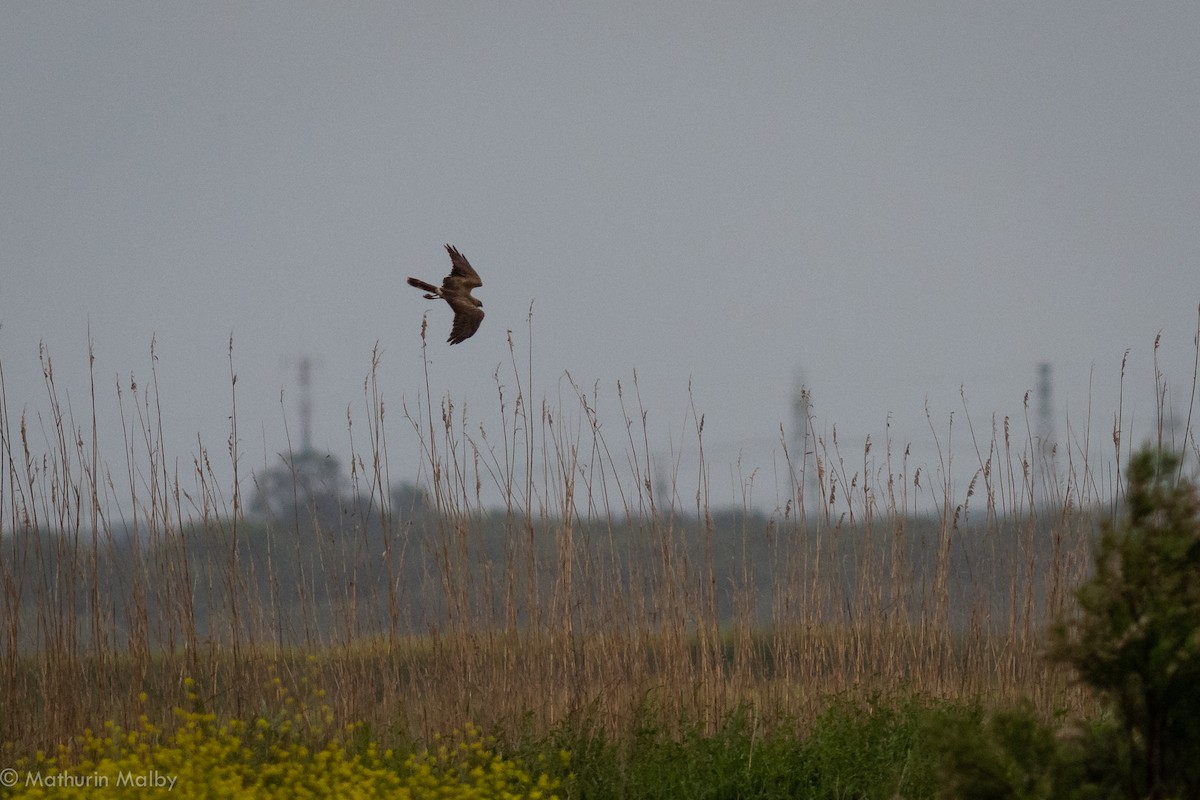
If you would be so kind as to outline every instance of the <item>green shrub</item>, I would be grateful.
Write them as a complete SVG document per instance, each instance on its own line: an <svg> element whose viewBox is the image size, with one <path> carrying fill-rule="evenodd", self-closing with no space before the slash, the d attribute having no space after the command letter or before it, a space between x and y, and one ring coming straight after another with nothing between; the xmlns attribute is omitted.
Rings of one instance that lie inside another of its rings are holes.
<svg viewBox="0 0 1200 800"><path fill-rule="evenodd" d="M1200 667L1200 504L1194 483L1179 478L1180 458L1170 453L1145 448L1131 461L1124 513L1120 524L1105 526L1095 558L1095 573L1078 591L1078 614L1055 629L1051 657L1072 666L1082 680L1109 702L1117 725L1112 735L1092 739L1092 744L1110 750L1092 757L1126 765L1122 781L1129 797L1200 797Z"/></svg>
<svg viewBox="0 0 1200 800"><path fill-rule="evenodd" d="M925 732L927 744L937 764L937 796L947 798L972 798L976 800L1043 800L1070 796L1065 789L1079 784L1079 773L1072 771L1053 727L1040 721L1031 707L985 713L981 708L947 708L931 716Z"/></svg>

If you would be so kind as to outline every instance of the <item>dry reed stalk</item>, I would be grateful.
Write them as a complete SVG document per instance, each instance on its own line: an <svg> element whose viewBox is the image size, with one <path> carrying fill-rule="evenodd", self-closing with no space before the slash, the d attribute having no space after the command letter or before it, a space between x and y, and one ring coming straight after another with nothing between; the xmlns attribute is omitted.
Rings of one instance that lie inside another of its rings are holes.
<svg viewBox="0 0 1200 800"><path fill-rule="evenodd" d="M690 720L712 728L747 705L764 726L815 714L832 693L917 692L962 699L1029 694L1046 710L1089 702L1040 659L1041 630L1070 604L1070 590L1086 572L1095 519L1117 507L1124 426L1116 413L1113 468L1097 461L1086 440L1068 442L1062 479L1030 433L995 417L981 443L963 397L963 418L977 461L965 486L955 485L954 424L927 419L939 460L931 474L886 434L882 458L869 438L860 455L845 456L837 434L811 436L796 454L781 440L785 493L772 515L757 512L751 500L755 475L736 477L742 504L732 510L713 507L703 418L689 398L682 442L661 485L637 374L615 386L618 437L609 439L599 386L584 392L567 373L555 402L534 400L531 308L528 352L521 359L511 333L508 373L496 372L497 425L469 423L466 409L435 393L428 368L414 408L400 404L420 461L431 509L421 515L395 505L390 476L396 449L378 382L381 360L376 346L364 384L365 437L347 414L353 513L308 518L296 484L291 516L247 519L238 480L242 468L232 339L229 348L230 428L226 449L235 484L223 486L202 442L186 479L166 451L154 345L149 388L123 382L116 389L124 441L120 471L130 495L118 502L110 465L99 451L95 382L84 426L59 395L49 354L42 351L46 412L12 419L0 364L0 642L0 738L21 753L48 747L106 719L132 722L138 693L146 690L162 713L180 698L183 678L195 678L204 704L223 715L256 714L273 700L261 677L272 670L294 688L314 679L326 686L339 723L362 721L391 736L425 736L472 721L513 736L569 724L623 734L652 712L666 729ZM699 459L694 487L679 474L685 447ZM1165 378L1156 371L1156 398L1166 404ZM500 508L486 508L484 494L500 496ZM1105 469L1118 477L1104 489Z"/></svg>

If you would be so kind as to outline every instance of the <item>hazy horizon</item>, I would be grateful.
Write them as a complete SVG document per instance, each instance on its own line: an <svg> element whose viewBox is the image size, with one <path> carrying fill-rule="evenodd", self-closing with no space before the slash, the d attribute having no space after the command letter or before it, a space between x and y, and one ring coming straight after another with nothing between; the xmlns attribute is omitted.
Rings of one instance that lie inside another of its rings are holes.
<svg viewBox="0 0 1200 800"><path fill-rule="evenodd" d="M313 359L313 444L346 462L366 434L364 388L376 344L393 483L426 479L402 410L429 389L498 435L498 378L514 397L509 330L527 398L578 410L569 379L592 395L607 436L624 441L616 382L629 400L635 371L657 461L682 449L680 493L698 481L692 411L704 415L706 468L714 505L737 504L753 474L753 506L767 511L782 501L780 426L790 435L797 384L811 388L816 432L831 442L835 426L848 473L861 470L866 435L877 475L885 440L936 476L935 436L954 452L956 490L978 466L965 415L981 441L1007 416L1023 435L1041 362L1052 365L1054 435L1065 459L1112 452L1113 417L1121 405L1125 448L1154 432L1157 360L1180 437L1195 405L1193 382L1200 283L1200 50L1200 7L1072 2L986 6L653 3L647 6L211 4L69 3L0 6L0 358L10 431L27 411L38 447L47 407L38 351L44 344L77 426L90 430L88 345L93 344L100 454L118 474L125 440L116 389L124 392L126 422L151 384L153 339L168 458L186 474L201 442L227 479L232 337L242 471L270 466L298 435L298 361ZM407 275L437 282L448 269L443 243L454 243L480 272L486 320L474 338L449 348L450 310L405 285ZM427 313L429 340L424 364L419 329Z"/></svg>

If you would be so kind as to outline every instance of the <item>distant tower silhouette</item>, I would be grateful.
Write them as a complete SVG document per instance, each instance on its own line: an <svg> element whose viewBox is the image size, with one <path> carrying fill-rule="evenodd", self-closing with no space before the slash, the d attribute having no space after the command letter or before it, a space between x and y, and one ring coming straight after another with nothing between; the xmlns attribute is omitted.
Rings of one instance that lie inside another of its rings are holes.
<svg viewBox="0 0 1200 800"><path fill-rule="evenodd" d="M671 485L668 476L668 465L670 459L665 456L661 458L655 456L652 460L653 479L652 483L654 500L656 508L661 515L674 510L674 499L671 495L670 490ZM660 452L658 456L664 456Z"/></svg>
<svg viewBox="0 0 1200 800"><path fill-rule="evenodd" d="M1041 362L1037 365L1036 404L1036 422L1037 426L1035 446L1036 463L1042 474L1041 487L1048 496L1052 496L1053 488L1057 482L1056 455L1055 451L1056 443L1053 409L1052 368L1049 362Z"/></svg>
<svg viewBox="0 0 1200 800"><path fill-rule="evenodd" d="M810 490L816 491L815 458L810 458L810 454L815 448L815 443L810 435L810 422L812 414L811 392L804 384L802 372L797 371L794 384L792 402L792 427L789 454L793 472L792 481L802 496Z"/></svg>
<svg viewBox="0 0 1200 800"><path fill-rule="evenodd" d="M313 443L312 357L302 356L298 363L299 396L297 405L300 418L300 447L281 455L281 463L255 471L256 492L251 509L260 517L268 519L294 519L332 524L339 520L343 507L342 499L345 489L338 459L330 453L316 450Z"/></svg>
<svg viewBox="0 0 1200 800"><path fill-rule="evenodd" d="M1055 441L1052 402L1052 369L1050 363L1042 362L1038 364L1038 375L1036 391L1037 409L1037 433L1041 455L1049 457L1053 449Z"/></svg>
<svg viewBox="0 0 1200 800"><path fill-rule="evenodd" d="M312 452L312 401L311 382L312 360L309 356L302 356L298 364L299 380L299 408L301 427L301 444L300 453L307 454Z"/></svg>

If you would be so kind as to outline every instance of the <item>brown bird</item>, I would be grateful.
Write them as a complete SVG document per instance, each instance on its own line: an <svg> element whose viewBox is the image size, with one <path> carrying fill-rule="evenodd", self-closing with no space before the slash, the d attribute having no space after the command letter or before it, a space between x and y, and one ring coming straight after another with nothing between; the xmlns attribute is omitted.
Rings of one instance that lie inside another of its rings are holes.
<svg viewBox="0 0 1200 800"><path fill-rule="evenodd" d="M478 329L484 317L481 301L471 296L471 289L482 286L480 276L471 266L465 257L453 246L446 243L445 247L452 261L451 273L445 277L440 288L413 277L407 279L408 284L424 291L426 299L443 299L450 305L455 315L448 341L451 345L459 343L472 336Z"/></svg>

